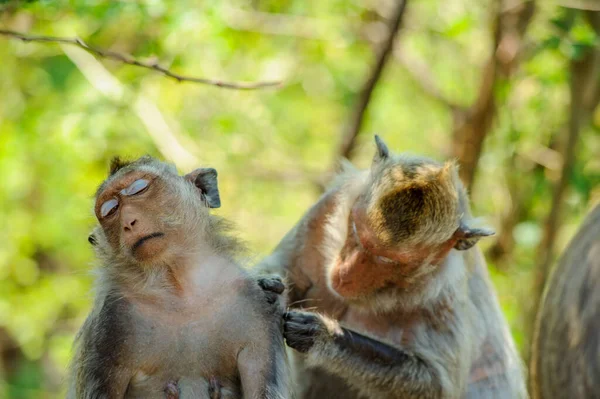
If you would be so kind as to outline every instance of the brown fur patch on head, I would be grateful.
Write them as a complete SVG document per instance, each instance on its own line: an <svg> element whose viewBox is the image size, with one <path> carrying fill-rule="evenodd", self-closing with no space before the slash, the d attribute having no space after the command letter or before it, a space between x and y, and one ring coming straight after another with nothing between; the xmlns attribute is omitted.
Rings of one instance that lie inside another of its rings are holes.
<svg viewBox="0 0 600 399"><path fill-rule="evenodd" d="M151 164L160 165L164 164L164 163L148 155L146 155L132 161L125 160L118 156L113 157L111 160L109 170L109 177L114 175L120 170L132 165L146 165Z"/></svg>
<svg viewBox="0 0 600 399"><path fill-rule="evenodd" d="M382 184L378 184L372 193L373 197L367 213L369 224L381 240L390 245L420 243L441 243L450 238L459 226L459 220L457 178L456 164L449 162L443 165L432 162L421 161L413 162L399 163L381 176Z"/></svg>
<svg viewBox="0 0 600 399"><path fill-rule="evenodd" d="M123 160L118 156L114 156L116 157L113 157L110 163L109 173L109 177L113 175L121 169L131 164L133 162Z"/></svg>

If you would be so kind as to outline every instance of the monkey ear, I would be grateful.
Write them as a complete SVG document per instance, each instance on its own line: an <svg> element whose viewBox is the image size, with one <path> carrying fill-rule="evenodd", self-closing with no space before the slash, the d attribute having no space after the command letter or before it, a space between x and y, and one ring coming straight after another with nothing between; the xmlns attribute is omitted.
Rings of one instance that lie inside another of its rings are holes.
<svg viewBox="0 0 600 399"><path fill-rule="evenodd" d="M389 157L389 150L387 146L381 138L377 135L374 136L376 145L377 151L374 158L374 162L378 162L385 159Z"/></svg>
<svg viewBox="0 0 600 399"><path fill-rule="evenodd" d="M470 228L464 224L462 222L460 226L454 234L454 238L457 240L454 246L455 249L460 250L466 250L472 247L483 237L494 235L495 233L493 230L484 228Z"/></svg>
<svg viewBox="0 0 600 399"><path fill-rule="evenodd" d="M210 208L219 208L221 205L217 179L217 171L213 168L199 168L186 175L186 179L190 180L194 185L200 189L207 203Z"/></svg>

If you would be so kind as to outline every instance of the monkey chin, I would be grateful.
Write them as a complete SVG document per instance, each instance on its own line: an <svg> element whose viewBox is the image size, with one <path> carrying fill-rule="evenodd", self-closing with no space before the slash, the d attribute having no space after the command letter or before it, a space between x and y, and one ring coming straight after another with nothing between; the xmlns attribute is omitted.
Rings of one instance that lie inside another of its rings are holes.
<svg viewBox="0 0 600 399"><path fill-rule="evenodd" d="M163 235L157 235L150 238L144 238L134 245L132 249L132 255L136 261L146 263L152 263L161 260L167 252L168 244L168 240L164 239Z"/></svg>

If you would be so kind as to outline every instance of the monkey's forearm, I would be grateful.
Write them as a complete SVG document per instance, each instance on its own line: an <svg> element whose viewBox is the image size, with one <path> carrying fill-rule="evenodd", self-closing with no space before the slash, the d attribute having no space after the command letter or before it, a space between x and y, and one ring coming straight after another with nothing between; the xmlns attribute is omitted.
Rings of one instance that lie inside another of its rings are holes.
<svg viewBox="0 0 600 399"><path fill-rule="evenodd" d="M288 345L297 350L307 354L307 361L309 365L322 368L342 378L368 397L383 398L408 398L431 399L444 397L443 393L449 389L442 389L442 381L448 379L443 369L436 369L433 364L416 355L397 347L392 346L339 326L337 322L316 314L301 312L288 312L285 316L284 332Z"/></svg>
<svg viewBox="0 0 600 399"><path fill-rule="evenodd" d="M430 399L442 397L440 382L432 367L423 360L398 348L390 346L347 329L342 328L340 332L336 333L329 339L322 342L309 351L309 363L319 366L343 378L360 391L367 394L371 397L388 397Z"/></svg>

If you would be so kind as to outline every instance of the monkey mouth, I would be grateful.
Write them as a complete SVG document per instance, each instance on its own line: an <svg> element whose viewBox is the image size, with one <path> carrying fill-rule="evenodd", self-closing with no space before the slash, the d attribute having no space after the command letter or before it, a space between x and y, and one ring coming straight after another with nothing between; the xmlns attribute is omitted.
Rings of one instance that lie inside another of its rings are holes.
<svg viewBox="0 0 600 399"><path fill-rule="evenodd" d="M149 240L154 238L163 237L164 233L159 232L155 232L155 233L150 234L141 238L134 244L132 248L132 252L134 252L145 242Z"/></svg>

